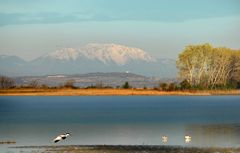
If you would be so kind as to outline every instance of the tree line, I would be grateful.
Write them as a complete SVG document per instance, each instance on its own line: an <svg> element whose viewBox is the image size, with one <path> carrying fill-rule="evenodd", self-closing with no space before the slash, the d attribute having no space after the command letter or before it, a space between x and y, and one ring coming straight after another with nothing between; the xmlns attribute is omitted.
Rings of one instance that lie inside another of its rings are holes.
<svg viewBox="0 0 240 153"><path fill-rule="evenodd" d="M13 78L6 76L4 76L0 75L0 89L20 88L40 88L44 89L51 88L68 88L77 89L82 87L75 86L76 81L71 79L69 80L68 80L62 84L57 86L51 87L45 84L40 84L37 80L33 80L31 81L26 85L17 86L15 80ZM114 87L104 85L102 81L97 81L95 85L91 85L84 88L89 89L89 88L94 89L112 88ZM126 89L132 88L129 83L129 82L126 81L125 83L120 86L115 87L117 88L121 88Z"/></svg>
<svg viewBox="0 0 240 153"><path fill-rule="evenodd" d="M5 76L0 76L0 89L6 89L15 87L15 80L9 77Z"/></svg>
<svg viewBox="0 0 240 153"><path fill-rule="evenodd" d="M240 50L235 50L223 47L218 47L216 48L211 45L207 43L208 44L196 45L190 45L185 48L182 53L180 53L176 62L178 70L178 78L181 80L185 80L189 83L190 87L188 88L218 89L221 88L240 88Z"/></svg>
<svg viewBox="0 0 240 153"><path fill-rule="evenodd" d="M0 89L20 88L31 88L38 89L36 88L43 89L57 89L65 88L78 89L82 88L89 89L110 89L114 88L121 89L136 89L135 87L131 86L131 84L127 81L125 82L121 85L114 87L107 85L103 85L105 84L101 81L97 81L96 84L85 87L79 87L74 84L77 83L73 80L68 80L62 84L61 84L57 86L52 86L52 87L45 84L40 84L37 80L33 80L28 83L29 84L23 85L16 85L15 80L9 77L0 75ZM183 90L188 89L188 87L189 85L184 81L178 85L177 83L162 83L156 84L156 86L152 88L148 88L145 86L141 89L152 89L157 90L168 91Z"/></svg>

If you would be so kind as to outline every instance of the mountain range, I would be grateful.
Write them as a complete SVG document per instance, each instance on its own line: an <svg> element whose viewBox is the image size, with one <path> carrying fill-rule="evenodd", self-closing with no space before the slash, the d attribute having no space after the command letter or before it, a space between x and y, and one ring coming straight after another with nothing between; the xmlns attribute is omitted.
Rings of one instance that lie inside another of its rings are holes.
<svg viewBox="0 0 240 153"><path fill-rule="evenodd" d="M105 44L91 43L79 48L63 48L50 53L39 57L31 61L25 61L19 57L15 56L0 55L0 74L4 75L13 76L34 76L45 75L68 74L80 74L98 72L129 72L147 76L158 76L164 78L175 78L177 70L176 69L175 60L171 59L161 58L162 59L155 58L143 50L138 48L129 47L121 45L115 44Z"/></svg>

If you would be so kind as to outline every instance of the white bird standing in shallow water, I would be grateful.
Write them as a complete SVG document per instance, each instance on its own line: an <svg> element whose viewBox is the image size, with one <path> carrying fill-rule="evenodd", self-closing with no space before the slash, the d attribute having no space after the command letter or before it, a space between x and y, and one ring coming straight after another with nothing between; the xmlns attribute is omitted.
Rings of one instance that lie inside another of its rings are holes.
<svg viewBox="0 0 240 153"><path fill-rule="evenodd" d="M190 143L191 141L191 136L187 135L185 137L185 143Z"/></svg>
<svg viewBox="0 0 240 153"><path fill-rule="evenodd" d="M168 137L166 136L162 136L162 141L163 143L167 143L168 141Z"/></svg>
<svg viewBox="0 0 240 153"><path fill-rule="evenodd" d="M58 143L56 142L66 139L69 135L70 137L70 133L65 133L67 134L62 134L56 137L53 141L54 143Z"/></svg>

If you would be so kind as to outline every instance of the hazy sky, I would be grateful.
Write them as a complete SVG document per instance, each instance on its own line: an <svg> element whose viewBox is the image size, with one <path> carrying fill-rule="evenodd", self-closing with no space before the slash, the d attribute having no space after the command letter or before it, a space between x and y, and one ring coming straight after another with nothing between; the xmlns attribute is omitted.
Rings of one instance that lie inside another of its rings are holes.
<svg viewBox="0 0 240 153"><path fill-rule="evenodd" d="M15 55L19 56L27 60L31 60L39 56L63 47L78 47L88 43L96 42L97 43L115 43L143 49L156 57L163 58L176 58L179 52L188 44L196 44L209 42L216 46L224 46L237 49L240 49L240 0L0 0L0 54Z"/></svg>

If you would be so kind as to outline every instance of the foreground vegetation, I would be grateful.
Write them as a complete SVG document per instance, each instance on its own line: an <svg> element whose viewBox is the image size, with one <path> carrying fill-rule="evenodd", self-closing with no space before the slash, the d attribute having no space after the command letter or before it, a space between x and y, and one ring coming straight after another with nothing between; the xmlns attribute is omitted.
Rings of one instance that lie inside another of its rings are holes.
<svg viewBox="0 0 240 153"><path fill-rule="evenodd" d="M150 89L92 89L94 88L86 89L81 89L63 88L53 89L55 88L50 89L40 88L35 89L35 88L16 88L14 89L0 89L0 96L121 96L142 95L150 96L159 95L159 96L164 95L194 95L240 95L240 90L188 90L170 91L166 91Z"/></svg>

